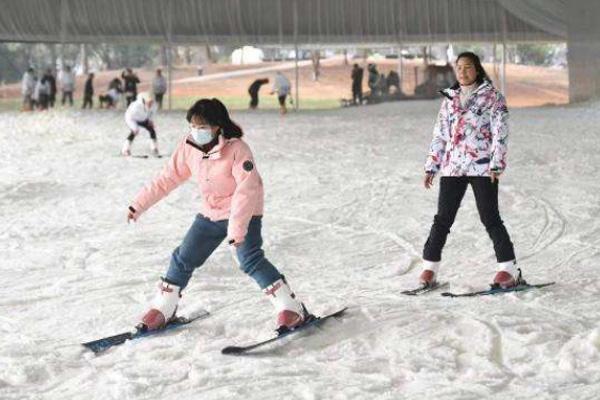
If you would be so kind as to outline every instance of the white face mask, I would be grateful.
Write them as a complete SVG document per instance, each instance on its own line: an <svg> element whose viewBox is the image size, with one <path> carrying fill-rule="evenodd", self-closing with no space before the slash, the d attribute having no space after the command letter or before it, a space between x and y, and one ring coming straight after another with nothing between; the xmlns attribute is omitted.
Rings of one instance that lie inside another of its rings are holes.
<svg viewBox="0 0 600 400"><path fill-rule="evenodd" d="M214 139L213 134L211 130L210 129L202 128L197 128L191 127L190 132L195 142L200 145L204 145L209 143Z"/></svg>

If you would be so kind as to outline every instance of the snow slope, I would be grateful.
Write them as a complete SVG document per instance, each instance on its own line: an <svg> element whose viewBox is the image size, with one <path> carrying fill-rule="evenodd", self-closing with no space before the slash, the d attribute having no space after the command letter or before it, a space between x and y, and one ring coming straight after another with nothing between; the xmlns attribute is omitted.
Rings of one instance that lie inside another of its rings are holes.
<svg viewBox="0 0 600 400"><path fill-rule="evenodd" d="M225 245L195 275L182 301L182 313L204 308L214 313L209 319L157 337L129 343L96 357L84 351L79 343L128 330L143 311L174 249L195 217L199 198L191 182L182 186L131 226L125 223L128 201L164 165L165 159L124 159L116 156L127 133L120 113L65 111L29 114L7 113L0 115L0 272L0 399L268 399L479 399L484 398L595 399L600 396L600 282L597 265L600 258L599 105L512 110L509 167L501 183L501 209L526 278L532 282L558 280L558 284L542 291L474 299L447 299L436 294L412 299L398 293L415 285L420 268L420 253L435 212L438 182L431 192L422 188L422 167L439 101L399 103L333 111L293 113L284 118L271 112L237 113L233 117L244 127L266 186L266 212L263 230L267 257L285 273L296 292L314 313L327 313L347 304L350 309L345 319L328 323L319 334L305 336L247 357L223 357L219 350L227 345L244 344L269 336L274 324L274 311L253 282L238 271ZM493 277L495 257L469 189L444 253L443 279L450 281L452 292L484 288ZM158 115L159 142L168 154L187 127L182 111ZM137 138L134 151L147 153L147 138Z"/></svg>

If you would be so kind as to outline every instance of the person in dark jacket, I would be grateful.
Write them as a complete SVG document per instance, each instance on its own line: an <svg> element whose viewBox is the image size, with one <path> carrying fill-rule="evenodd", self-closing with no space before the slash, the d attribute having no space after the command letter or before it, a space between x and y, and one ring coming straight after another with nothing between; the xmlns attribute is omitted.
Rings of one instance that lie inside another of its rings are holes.
<svg viewBox="0 0 600 400"><path fill-rule="evenodd" d="M262 85L269 83L269 79L267 78L263 78L265 79L258 79L253 82L250 86L248 90L248 92L251 98L250 105L250 109L255 109L258 107L259 101L258 93Z"/></svg>
<svg viewBox="0 0 600 400"><path fill-rule="evenodd" d="M121 80L117 77L110 81L108 88L108 91L104 94L99 96L100 108L103 108L106 104L106 108L114 108L117 104L123 91L122 84Z"/></svg>
<svg viewBox="0 0 600 400"><path fill-rule="evenodd" d="M122 73L122 77L124 81L124 89L126 100L127 107L131 102L136 101L137 93L137 85L140 81L137 75L133 72L131 68L128 68Z"/></svg>
<svg viewBox="0 0 600 400"><path fill-rule="evenodd" d="M48 88L47 106L53 108L56 100L57 85L56 87L56 80L52 71L50 68L48 68L42 78L42 83L47 84Z"/></svg>
<svg viewBox="0 0 600 400"><path fill-rule="evenodd" d="M362 85L364 72L363 68L359 67L358 64L354 64L352 71L351 77L352 81L352 99L353 103L358 105L362 104Z"/></svg>
<svg viewBox="0 0 600 400"><path fill-rule="evenodd" d="M377 84L379 80L379 73L375 64L369 64L368 69L368 85L370 89L372 97L376 97L380 94L378 92L378 88Z"/></svg>
<svg viewBox="0 0 600 400"><path fill-rule="evenodd" d="M84 97L83 104L82 108L84 109L88 106L90 107L88 108L93 108L93 94L94 96L93 82L94 74L90 73L85 83L84 90Z"/></svg>
<svg viewBox="0 0 600 400"><path fill-rule="evenodd" d="M388 91L390 91L392 87L395 87L395 93L399 93L401 92L400 83L400 79L399 75L396 71L392 70L391 70L386 78L387 80Z"/></svg>

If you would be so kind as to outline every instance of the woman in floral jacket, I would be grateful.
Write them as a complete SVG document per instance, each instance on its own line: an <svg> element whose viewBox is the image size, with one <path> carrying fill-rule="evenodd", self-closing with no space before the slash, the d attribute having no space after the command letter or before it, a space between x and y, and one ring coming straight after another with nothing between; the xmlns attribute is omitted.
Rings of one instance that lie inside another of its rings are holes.
<svg viewBox="0 0 600 400"><path fill-rule="evenodd" d="M435 126L425 169L424 185L428 190L432 185L435 174L439 172L441 176L437 213L423 252L424 267L420 277L421 283L427 286L434 285L441 261L441 253L468 185L473 189L480 218L493 242L498 264L494 284L507 288L517 284L517 271L513 245L499 214L498 205L498 185L499 177L506 167L508 129L507 125L508 113L504 96L494 88L485 71L478 56L470 51L458 55L455 68L458 83L441 93L445 96Z"/></svg>

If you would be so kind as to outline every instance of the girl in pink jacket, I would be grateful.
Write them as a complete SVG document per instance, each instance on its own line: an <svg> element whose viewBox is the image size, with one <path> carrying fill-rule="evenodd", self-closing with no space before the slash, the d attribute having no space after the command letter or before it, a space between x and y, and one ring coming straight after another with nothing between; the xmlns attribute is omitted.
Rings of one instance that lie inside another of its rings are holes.
<svg viewBox="0 0 600 400"><path fill-rule="evenodd" d="M157 177L140 191L129 207L127 219L136 221L140 215L192 176L198 185L202 200L200 211L180 245L173 251L169 267L158 285L158 292L140 323L140 328L152 330L164 327L175 314L182 290L186 287L194 270L202 265L215 249L226 239L230 246L234 246L241 269L254 279L273 304L278 314L278 327L290 329L299 325L305 320L307 313L302 303L297 300L283 276L265 257L262 249L261 224L263 212L263 184L249 147L242 139L243 133L240 127L231 120L225 107L218 99L200 99L188 110L186 118L190 125L189 132L179 143L170 160Z"/></svg>

